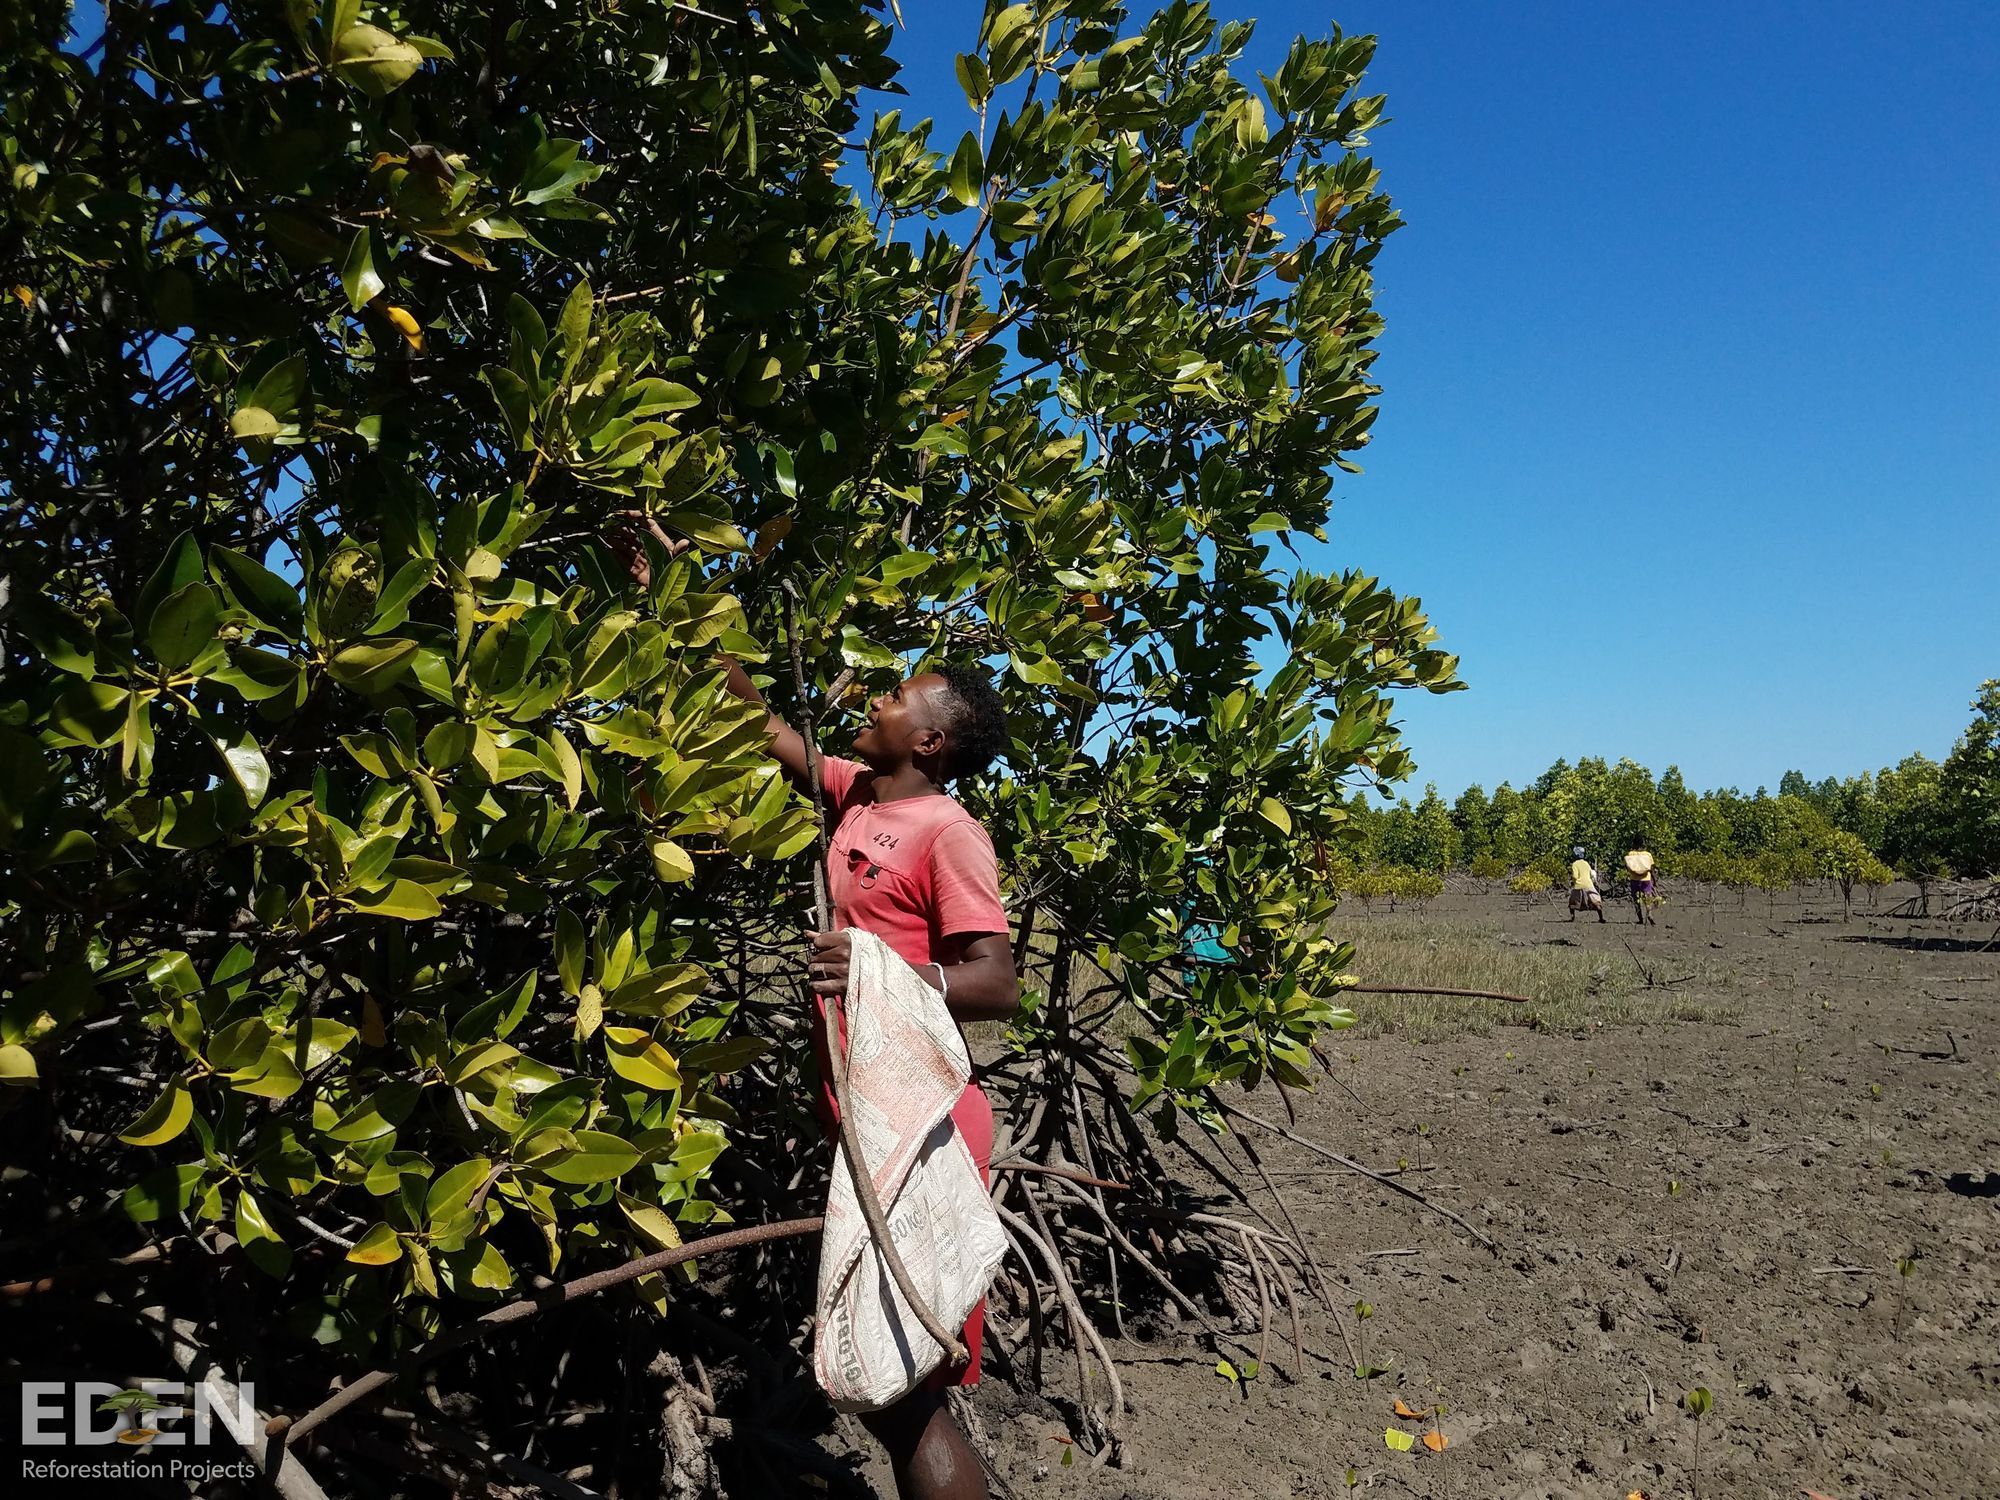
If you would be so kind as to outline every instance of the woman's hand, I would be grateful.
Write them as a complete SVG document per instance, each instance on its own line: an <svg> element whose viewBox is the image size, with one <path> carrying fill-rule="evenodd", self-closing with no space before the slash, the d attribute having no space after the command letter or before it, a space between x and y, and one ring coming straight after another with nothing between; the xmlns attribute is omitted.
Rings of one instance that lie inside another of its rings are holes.
<svg viewBox="0 0 2000 1500"><path fill-rule="evenodd" d="M651 562L640 531L642 525L662 547L670 560L689 547L688 540L670 538L652 516L640 511L623 511L617 513L621 523L608 534L607 542L641 588L649 587L651 578Z"/></svg>
<svg viewBox="0 0 2000 1500"><path fill-rule="evenodd" d="M819 996L834 996L844 994L848 984L851 946L849 931L817 932L809 934L812 951L809 964L812 991Z"/></svg>
<svg viewBox="0 0 2000 1500"><path fill-rule="evenodd" d="M951 941L944 957L956 955L959 961L941 972L933 963L916 966L916 971L926 984L939 989L947 972L950 984L944 995L946 1007L957 1021L1010 1020L1019 1012L1019 988L1007 934L963 934ZM813 993L825 997L845 994L850 980L851 932L843 931L810 933L812 950L809 969ZM940 981L933 981L932 973L940 973Z"/></svg>

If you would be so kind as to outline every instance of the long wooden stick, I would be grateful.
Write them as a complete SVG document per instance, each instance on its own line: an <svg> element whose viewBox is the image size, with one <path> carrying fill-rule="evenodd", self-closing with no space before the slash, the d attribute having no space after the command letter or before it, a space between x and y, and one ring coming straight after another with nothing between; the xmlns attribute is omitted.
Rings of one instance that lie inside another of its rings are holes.
<svg viewBox="0 0 2000 1500"><path fill-rule="evenodd" d="M1341 987L1341 992L1352 993L1398 995L1429 995L1487 999L1520 1004L1533 1004L1533 997L1483 990L1418 986L1360 984Z"/></svg>
<svg viewBox="0 0 2000 1500"><path fill-rule="evenodd" d="M944 1350L949 1366L965 1364L969 1353L957 1335L945 1328L919 1292L892 1239L862 1149L858 1124L849 1105L847 1066L838 1007L830 1001L822 1007L822 1025L844 1156L866 1225L894 1281L927 1334ZM815 917L821 931L831 930L826 871L829 861L829 823L824 802L816 729L796 623L797 588L789 578L783 581L785 624L807 761L809 786L816 814Z"/></svg>
<svg viewBox="0 0 2000 1500"><path fill-rule="evenodd" d="M403 1363L402 1369L417 1369L442 1354L484 1337L495 1327L534 1318L549 1309L699 1257L821 1231L824 1221L817 1215L714 1234L549 1288L494 1309L420 1348ZM378 1370L364 1375L294 1422L280 1416L265 1429L271 1436L283 1432L287 1446L295 1444L320 1424L386 1386L400 1371Z"/></svg>

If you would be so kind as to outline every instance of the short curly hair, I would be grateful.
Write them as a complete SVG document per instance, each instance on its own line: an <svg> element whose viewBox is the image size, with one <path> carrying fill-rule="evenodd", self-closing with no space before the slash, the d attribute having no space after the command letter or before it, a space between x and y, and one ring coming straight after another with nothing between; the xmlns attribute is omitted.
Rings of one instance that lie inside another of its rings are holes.
<svg viewBox="0 0 2000 1500"><path fill-rule="evenodd" d="M948 662L934 669L947 688L936 700L950 742L944 770L949 780L982 774L990 767L1007 743L1004 706L989 674L977 666Z"/></svg>

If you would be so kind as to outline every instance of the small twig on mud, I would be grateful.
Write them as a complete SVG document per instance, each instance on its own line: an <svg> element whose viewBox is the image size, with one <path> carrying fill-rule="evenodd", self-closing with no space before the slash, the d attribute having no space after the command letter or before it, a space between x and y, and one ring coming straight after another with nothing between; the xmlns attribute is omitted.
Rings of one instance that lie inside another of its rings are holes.
<svg viewBox="0 0 2000 1500"><path fill-rule="evenodd" d="M1805 1138L1794 1141L1784 1141L1753 1148L1753 1154L1767 1155L1776 1154L1796 1149L1826 1149L1825 1143L1818 1143Z"/></svg>
<svg viewBox="0 0 2000 1500"><path fill-rule="evenodd" d="M1964 1060L1959 1055L1954 1035L1948 1029L1945 1034L1949 1050L1941 1051L1934 1049L1914 1049L1891 1045L1887 1050L1894 1053L1913 1056L1923 1060L1931 1060L1945 1062L1955 1062Z"/></svg>
<svg viewBox="0 0 2000 1500"><path fill-rule="evenodd" d="M1847 1275L1873 1275L1878 1274L1874 1268L1841 1264L1812 1268L1811 1274L1818 1275L1836 1274Z"/></svg>
<svg viewBox="0 0 2000 1500"><path fill-rule="evenodd" d="M1698 1128L1712 1130L1734 1130L1748 1128L1749 1123L1746 1116L1740 1114L1734 1121L1710 1122L1700 1120L1687 1113L1666 1106L1656 1105L1656 1109L1682 1120L1689 1124Z"/></svg>
<svg viewBox="0 0 2000 1500"><path fill-rule="evenodd" d="M1357 1257L1357 1261L1366 1261L1383 1258L1420 1256L1423 1252L1418 1248L1394 1248L1365 1253Z"/></svg>

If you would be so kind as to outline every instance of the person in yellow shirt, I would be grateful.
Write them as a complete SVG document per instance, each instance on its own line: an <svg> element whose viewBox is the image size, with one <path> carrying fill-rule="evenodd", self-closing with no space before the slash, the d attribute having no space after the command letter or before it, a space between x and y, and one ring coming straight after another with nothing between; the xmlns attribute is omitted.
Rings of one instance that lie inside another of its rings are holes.
<svg viewBox="0 0 2000 1500"><path fill-rule="evenodd" d="M1596 873L1582 846L1573 847L1573 858L1570 868L1572 884L1568 902L1569 919L1573 923L1579 910L1595 911L1601 924L1606 920Z"/></svg>
<svg viewBox="0 0 2000 1500"><path fill-rule="evenodd" d="M1623 862L1626 869L1638 925L1658 924L1651 910L1657 903L1654 856L1645 848L1645 842L1642 838L1635 841L1633 849L1624 856Z"/></svg>

